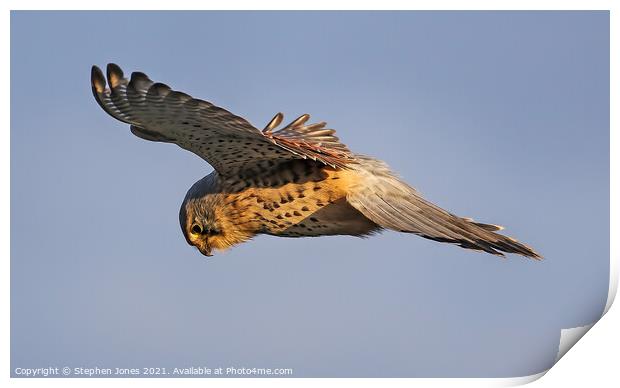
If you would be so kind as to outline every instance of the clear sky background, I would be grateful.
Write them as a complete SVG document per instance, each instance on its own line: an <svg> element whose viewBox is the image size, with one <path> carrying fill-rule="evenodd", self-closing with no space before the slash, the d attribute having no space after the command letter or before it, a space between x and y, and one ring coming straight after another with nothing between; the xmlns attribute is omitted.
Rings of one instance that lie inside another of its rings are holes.
<svg viewBox="0 0 620 388"><path fill-rule="evenodd" d="M538 373L554 364L561 329L597 321L606 302L609 274L609 14L605 12L244 12L13 12L11 18L11 364L15 367L228 367L293 368L295 377L508 377ZM381 158L429 199L456 214L506 226L505 233L535 247L546 259L541 263L510 255L504 259L391 231L369 239L339 236L313 239L290 239L262 236L208 260L186 244L178 225L178 209L188 187L212 170L200 158L173 145L147 142L130 134L128 126L109 117L96 104L90 92L90 65L117 62L127 73L138 70L170 86L229 109L261 128L279 110L290 120L305 112L329 124L352 150Z"/></svg>

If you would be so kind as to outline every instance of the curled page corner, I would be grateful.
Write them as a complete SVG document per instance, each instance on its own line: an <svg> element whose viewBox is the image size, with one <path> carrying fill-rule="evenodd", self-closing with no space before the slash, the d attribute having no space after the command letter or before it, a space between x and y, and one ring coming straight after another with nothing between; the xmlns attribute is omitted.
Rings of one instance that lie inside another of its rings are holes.
<svg viewBox="0 0 620 388"><path fill-rule="evenodd" d="M609 285L608 296L606 304L604 311L602 315L605 315L608 311L613 303L618 289L618 279L619 273L617 264L617 260L613 260L614 255L613 254L610 260L610 281Z"/></svg>
<svg viewBox="0 0 620 388"><path fill-rule="evenodd" d="M593 323L588 325L565 329L561 329L560 340L557 356L556 355L555 363L557 363L581 338L593 327L595 323Z"/></svg>
<svg viewBox="0 0 620 388"><path fill-rule="evenodd" d="M544 370L544 371L534 374L526 376L518 377L507 378L502 381L498 386L509 387L513 387L528 384L539 379L546 374L549 370Z"/></svg>

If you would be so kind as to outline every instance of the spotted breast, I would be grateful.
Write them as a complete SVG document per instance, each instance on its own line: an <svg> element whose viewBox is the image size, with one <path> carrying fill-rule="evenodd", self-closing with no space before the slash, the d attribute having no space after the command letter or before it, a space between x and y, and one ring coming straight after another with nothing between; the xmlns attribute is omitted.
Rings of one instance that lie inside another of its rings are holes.
<svg viewBox="0 0 620 388"><path fill-rule="evenodd" d="M352 235L366 235L378 230L378 226L363 215L346 201L347 189L359 179L359 175L353 170L335 169L331 167L304 161L294 161L271 168L267 164L259 166L259 170L244 179L223 180L221 192L226 193L223 206L218 210L229 217L234 213L241 224L255 232L287 237L300 237L343 234Z"/></svg>

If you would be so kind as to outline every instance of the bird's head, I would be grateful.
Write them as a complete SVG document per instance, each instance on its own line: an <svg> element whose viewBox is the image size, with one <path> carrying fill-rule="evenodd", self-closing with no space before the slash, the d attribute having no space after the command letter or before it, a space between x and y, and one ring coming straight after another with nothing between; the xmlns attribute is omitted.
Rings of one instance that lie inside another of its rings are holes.
<svg viewBox="0 0 620 388"><path fill-rule="evenodd" d="M249 240L254 235L240 226L227 204L224 195L212 193L201 193L197 196L193 195L191 188L181 206L179 216L181 229L188 243L197 248L204 256L212 256L215 250L224 250L239 243Z"/></svg>

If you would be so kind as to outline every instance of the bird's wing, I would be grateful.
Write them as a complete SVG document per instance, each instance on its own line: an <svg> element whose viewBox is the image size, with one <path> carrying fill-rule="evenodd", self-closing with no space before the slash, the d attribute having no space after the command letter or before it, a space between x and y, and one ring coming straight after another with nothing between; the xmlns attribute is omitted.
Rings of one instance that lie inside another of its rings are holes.
<svg viewBox="0 0 620 388"><path fill-rule="evenodd" d="M537 259L541 258L536 252L529 247L509 237L495 233L504 228L494 225L477 223L470 219L456 216L422 198L418 192L393 174L384 163L374 159L358 156L360 161L358 171L361 176L359 182L350 187L347 197L347 201L365 216L382 227L404 232L413 233L436 241L454 243L466 248L484 251L493 254L503 256L502 252L514 253Z"/></svg>
<svg viewBox="0 0 620 388"><path fill-rule="evenodd" d="M325 122L305 125L310 115L303 115L282 129L273 131L282 121L283 115L279 112L261 132L246 120L208 102L194 98L184 93L172 90L165 84L152 82L144 73L133 72L129 80L125 78L121 69L116 64L108 64L107 69L107 82L101 70L94 65L91 74L92 93L99 104L108 114L130 125L131 131L137 136L148 140L174 143L198 155L214 167L222 177L232 176L243 171L251 171L257 166L271 166L293 159L309 159L337 168L345 168L355 160L347 147L338 140L333 129L325 128Z"/></svg>

